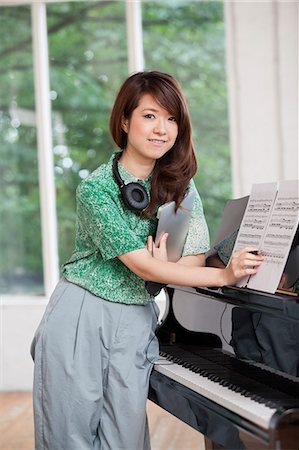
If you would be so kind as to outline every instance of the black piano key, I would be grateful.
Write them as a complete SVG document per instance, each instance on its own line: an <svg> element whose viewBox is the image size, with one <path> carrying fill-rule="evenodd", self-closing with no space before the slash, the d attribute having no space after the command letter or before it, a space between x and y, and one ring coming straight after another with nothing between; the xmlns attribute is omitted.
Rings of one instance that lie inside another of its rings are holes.
<svg viewBox="0 0 299 450"><path fill-rule="evenodd" d="M245 396L251 398L258 403L265 404L273 408L286 407L293 407L297 405L295 395L292 394L288 385L290 380L283 380L279 375L270 373L269 374L259 367L251 365L246 361L241 361L236 358L217 349L208 349L197 347L194 351L190 351L190 346L186 346L188 349L177 347L179 346L162 346L166 355L170 356L170 360L209 379ZM297 383L297 388L299 392L299 383Z"/></svg>
<svg viewBox="0 0 299 450"><path fill-rule="evenodd" d="M238 374L242 374L258 381L265 380L268 386L292 396L298 396L299 390L299 380L297 382L266 370L251 364L248 361L240 360L231 355L223 353L221 351L213 349L209 349L204 351L204 355L208 358L212 360L213 362L218 361L225 367L227 367L234 372L237 372Z"/></svg>

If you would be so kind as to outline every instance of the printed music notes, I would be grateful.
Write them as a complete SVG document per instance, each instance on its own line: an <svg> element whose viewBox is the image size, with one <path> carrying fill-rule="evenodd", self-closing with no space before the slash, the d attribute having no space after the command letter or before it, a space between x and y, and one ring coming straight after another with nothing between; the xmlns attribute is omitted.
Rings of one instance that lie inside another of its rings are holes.
<svg viewBox="0 0 299 450"><path fill-rule="evenodd" d="M265 258L257 274L249 277L244 277L238 284L239 287L245 287L271 293L274 293L278 287L291 247L299 222L299 180L290 180L277 183L272 183L254 184L249 199L234 247L234 251L248 245L252 245L258 247L263 254Z"/></svg>

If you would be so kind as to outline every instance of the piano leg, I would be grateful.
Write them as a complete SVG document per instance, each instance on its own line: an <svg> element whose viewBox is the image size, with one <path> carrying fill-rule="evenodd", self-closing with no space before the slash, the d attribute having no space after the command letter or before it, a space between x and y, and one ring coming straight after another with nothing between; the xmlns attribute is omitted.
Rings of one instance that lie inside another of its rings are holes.
<svg viewBox="0 0 299 450"><path fill-rule="evenodd" d="M270 447L264 443L260 442L257 438L252 437L250 438L246 433L240 432L240 437L242 441L244 446L244 450L273 450L277 448L277 447ZM231 450L233 449L223 447L210 439L208 437L204 436L204 445L205 445L204 449L207 450ZM295 447L291 447L283 446L284 447L279 447L282 450L291 450L295 449ZM297 446L296 450L298 450Z"/></svg>
<svg viewBox="0 0 299 450"><path fill-rule="evenodd" d="M283 450L298 450L299 446L299 413L293 415L293 416L289 421L287 416L284 421L282 420L280 425L277 430L277 439L280 445L276 447Z"/></svg>

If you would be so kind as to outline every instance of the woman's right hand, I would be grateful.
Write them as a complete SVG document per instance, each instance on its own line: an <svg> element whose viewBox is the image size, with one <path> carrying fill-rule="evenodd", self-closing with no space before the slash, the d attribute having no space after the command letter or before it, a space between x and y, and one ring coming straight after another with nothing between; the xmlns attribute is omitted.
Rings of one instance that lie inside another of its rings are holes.
<svg viewBox="0 0 299 450"><path fill-rule="evenodd" d="M242 249L234 252L228 265L224 270L225 272L225 285L233 285L237 283L243 277L256 274L260 265L262 264L264 257L260 254L256 252L258 252L257 248L253 247L246 247Z"/></svg>
<svg viewBox="0 0 299 450"><path fill-rule="evenodd" d="M153 236L148 236L147 243L147 249L153 257L162 261L168 261L168 259L166 245L168 235L169 234L165 233L161 236L161 238L157 246L153 240Z"/></svg>

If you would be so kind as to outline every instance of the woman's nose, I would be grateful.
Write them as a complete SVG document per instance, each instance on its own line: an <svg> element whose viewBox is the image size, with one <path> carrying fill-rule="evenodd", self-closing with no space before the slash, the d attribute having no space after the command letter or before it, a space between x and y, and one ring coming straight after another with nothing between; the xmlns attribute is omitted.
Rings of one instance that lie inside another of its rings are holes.
<svg viewBox="0 0 299 450"><path fill-rule="evenodd" d="M160 121L159 119L157 123L156 123L154 131L159 134L166 134L166 127L165 122L162 118Z"/></svg>

